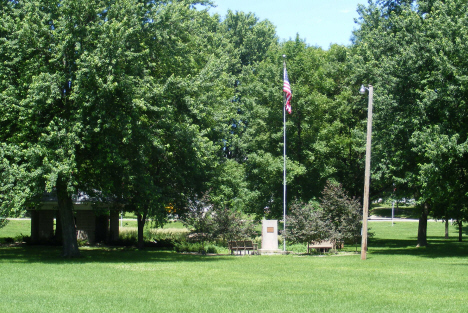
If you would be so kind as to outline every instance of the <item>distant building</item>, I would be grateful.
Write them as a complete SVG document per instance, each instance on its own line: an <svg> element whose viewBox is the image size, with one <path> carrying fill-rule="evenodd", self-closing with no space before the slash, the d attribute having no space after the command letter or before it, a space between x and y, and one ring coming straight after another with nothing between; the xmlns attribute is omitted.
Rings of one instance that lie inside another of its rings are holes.
<svg viewBox="0 0 468 313"><path fill-rule="evenodd" d="M84 193L80 193L73 197L75 224L78 240L87 240L91 245L100 242L116 242L119 238L119 209L106 204L100 204ZM38 243L62 240L60 222L55 222L60 220L57 197L55 193L44 193L41 202L41 206L37 208L29 210L31 214L31 242Z"/></svg>

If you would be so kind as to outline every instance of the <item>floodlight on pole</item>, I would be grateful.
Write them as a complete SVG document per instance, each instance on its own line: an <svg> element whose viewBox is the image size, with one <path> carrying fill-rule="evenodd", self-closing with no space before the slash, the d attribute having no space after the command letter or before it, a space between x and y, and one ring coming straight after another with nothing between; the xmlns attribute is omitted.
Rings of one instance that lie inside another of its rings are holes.
<svg viewBox="0 0 468 313"><path fill-rule="evenodd" d="M360 94L365 94L366 89L367 88L363 86L365 85L361 85L360 90L359 89Z"/></svg>
<svg viewBox="0 0 468 313"><path fill-rule="evenodd" d="M362 236L361 249L361 259L364 260L367 258L367 244L368 230L367 223L369 207L369 196L370 174L371 145L372 127L372 121L373 99L373 87L374 86L370 85L366 88L362 84L359 92L364 95L367 88L369 92L368 107L367 134L366 150L365 173L364 193L363 206Z"/></svg>

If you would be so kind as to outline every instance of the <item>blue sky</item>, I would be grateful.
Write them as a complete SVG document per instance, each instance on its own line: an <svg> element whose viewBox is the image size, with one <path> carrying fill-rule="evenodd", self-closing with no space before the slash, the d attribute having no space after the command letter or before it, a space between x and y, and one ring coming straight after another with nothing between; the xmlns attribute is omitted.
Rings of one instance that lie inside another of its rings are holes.
<svg viewBox="0 0 468 313"><path fill-rule="evenodd" d="M210 12L219 14L223 17L229 9L236 11L253 12L260 20L267 19L273 23L276 27L277 33L281 41L295 38L298 32L301 39L305 39L307 44L312 45L317 45L327 50L331 43L336 43L345 45L349 45L353 29L358 27L354 22L354 18L358 17L356 10L358 4L367 4L367 0L213 0L217 7L210 9Z"/></svg>

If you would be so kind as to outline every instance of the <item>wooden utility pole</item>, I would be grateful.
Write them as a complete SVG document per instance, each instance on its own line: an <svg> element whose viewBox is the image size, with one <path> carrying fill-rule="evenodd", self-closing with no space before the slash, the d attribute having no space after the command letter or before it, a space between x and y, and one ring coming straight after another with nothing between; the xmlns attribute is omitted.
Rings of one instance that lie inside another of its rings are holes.
<svg viewBox="0 0 468 313"><path fill-rule="evenodd" d="M367 89L369 90L368 109L367 134L366 150L365 173L364 195L363 204L363 214L362 231L361 254L361 260L366 260L367 256L367 236L368 228L367 224L369 204L369 196L370 174L371 145L372 127L372 121L373 99L373 86L369 85ZM364 86L361 87L361 92L364 91Z"/></svg>

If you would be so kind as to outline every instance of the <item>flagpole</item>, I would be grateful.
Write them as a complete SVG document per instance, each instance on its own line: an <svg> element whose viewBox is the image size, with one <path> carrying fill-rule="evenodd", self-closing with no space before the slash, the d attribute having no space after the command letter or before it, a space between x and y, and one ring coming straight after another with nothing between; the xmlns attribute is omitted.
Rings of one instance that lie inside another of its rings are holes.
<svg viewBox="0 0 468 313"><path fill-rule="evenodd" d="M283 251L286 252L286 187L287 183L286 178L286 96L283 92L284 99L283 108L283 122L284 142L283 157L284 161L283 178ZM286 55L283 55L283 60L284 72L286 68Z"/></svg>

